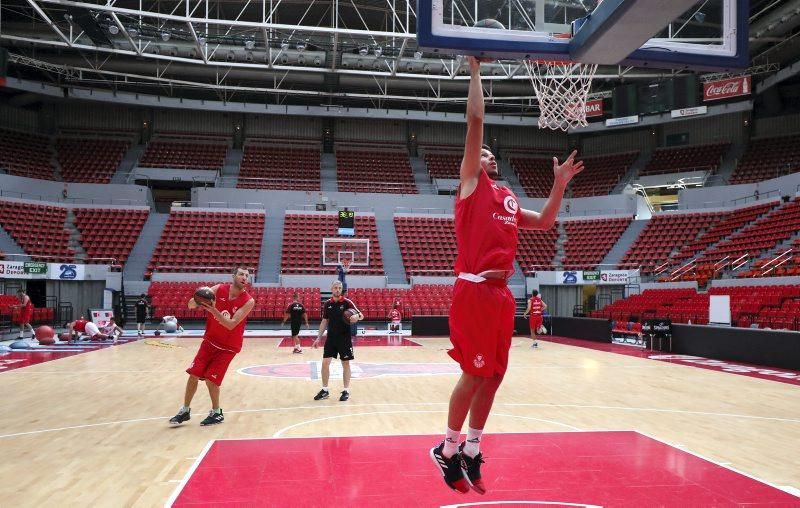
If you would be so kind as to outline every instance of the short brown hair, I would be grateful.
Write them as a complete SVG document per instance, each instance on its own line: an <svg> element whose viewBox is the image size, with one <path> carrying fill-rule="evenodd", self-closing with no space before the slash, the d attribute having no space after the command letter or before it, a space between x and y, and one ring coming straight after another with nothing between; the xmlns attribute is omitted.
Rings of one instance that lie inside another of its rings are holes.
<svg viewBox="0 0 800 508"><path fill-rule="evenodd" d="M481 148L486 150L492 153L493 153L491 148L486 144L482 144Z"/></svg>
<svg viewBox="0 0 800 508"><path fill-rule="evenodd" d="M240 269L249 273L249 269L246 265L240 264L235 266L233 271L233 275L236 275Z"/></svg>

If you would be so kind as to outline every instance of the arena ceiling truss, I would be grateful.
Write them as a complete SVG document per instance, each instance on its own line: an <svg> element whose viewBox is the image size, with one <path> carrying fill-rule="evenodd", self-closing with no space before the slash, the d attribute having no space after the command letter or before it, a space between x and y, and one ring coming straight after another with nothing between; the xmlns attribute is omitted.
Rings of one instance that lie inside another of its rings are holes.
<svg viewBox="0 0 800 508"><path fill-rule="evenodd" d="M0 0L0 43L11 52L11 75L55 83L180 97L261 103L348 106L425 110L463 110L468 74L464 59L419 51L416 41L416 1L398 0L181 0L109 0L95 1L49 0ZM800 20L800 0L782 2L752 1L758 38L753 57L758 63L776 65L777 58L795 59L798 51L788 51ZM518 114L536 113L536 102L525 66L515 61L500 61L487 66L485 83L488 106L496 111ZM616 66L600 68L595 83L599 95L607 95L620 80L653 79L669 76L670 72ZM474 0L455 0L463 6L464 21L470 24ZM484 0L509 8L523 9L519 1Z"/></svg>

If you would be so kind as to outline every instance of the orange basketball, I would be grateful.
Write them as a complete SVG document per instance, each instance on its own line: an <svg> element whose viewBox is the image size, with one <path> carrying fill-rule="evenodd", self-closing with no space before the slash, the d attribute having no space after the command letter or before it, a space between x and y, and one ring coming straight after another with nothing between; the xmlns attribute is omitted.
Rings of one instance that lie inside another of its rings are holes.
<svg viewBox="0 0 800 508"><path fill-rule="evenodd" d="M43 325L35 329L35 336L40 344L49 345L54 344L56 340L56 334L54 330L49 326Z"/></svg>

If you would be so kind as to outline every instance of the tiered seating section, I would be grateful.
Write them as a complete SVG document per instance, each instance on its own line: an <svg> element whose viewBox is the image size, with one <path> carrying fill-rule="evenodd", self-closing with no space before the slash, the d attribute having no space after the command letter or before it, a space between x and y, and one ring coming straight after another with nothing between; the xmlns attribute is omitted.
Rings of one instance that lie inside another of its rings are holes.
<svg viewBox="0 0 800 508"><path fill-rule="evenodd" d="M575 221L564 221L567 239L564 245L565 255L562 259L562 264L565 269L589 269L597 267L609 251L616 243L632 221L632 217L622 217L618 218L609 218Z"/></svg>
<svg viewBox="0 0 800 508"><path fill-rule="evenodd" d="M52 155L48 137L0 129L0 165L8 174L25 177L49 180L55 180L53 165L51 161Z"/></svg>
<svg viewBox="0 0 800 508"><path fill-rule="evenodd" d="M720 220L720 213L691 213L689 214L663 214L653 216L626 253L621 262L621 266L640 265L643 274L653 273L654 269L666 262L674 250L696 239L700 233L709 229Z"/></svg>
<svg viewBox="0 0 800 508"><path fill-rule="evenodd" d="M90 258L110 258L115 259L117 265L124 265L148 217L148 210L128 209L78 208L73 210L75 217L75 224L81 234L80 241L82 246Z"/></svg>
<svg viewBox="0 0 800 508"><path fill-rule="evenodd" d="M528 197L548 197L554 181L552 157L548 158L512 157L509 161Z"/></svg>
<svg viewBox="0 0 800 508"><path fill-rule="evenodd" d="M773 286L750 286L712 287L708 293L696 293L694 289L648 289L640 294L616 301L600 310L591 312L591 317L606 318L616 321L642 321L655 316L669 318L675 323L708 324L709 295L716 294L730 295L732 325L740 327L752 327L798 330L800 326L800 285L775 285Z"/></svg>
<svg viewBox="0 0 800 508"><path fill-rule="evenodd" d="M453 276L456 253L456 241L453 218L421 216L397 216L393 218L405 270L407 276Z"/></svg>
<svg viewBox="0 0 800 508"><path fill-rule="evenodd" d="M452 285L431 285L417 284L408 289L368 288L353 288L348 290L348 296L364 314L366 320L386 320L395 302L399 301L402 315L404 320L408 320L415 315L449 315L452 296Z"/></svg>
<svg viewBox="0 0 800 508"><path fill-rule="evenodd" d="M221 170L224 164L228 145L217 142L180 142L161 140L156 140L149 143L145 152L138 165L142 167L207 170Z"/></svg>
<svg viewBox="0 0 800 508"><path fill-rule="evenodd" d="M35 256L42 256L35 260L54 262L73 262L75 253L69 246L69 232L65 227L67 208L33 204L24 202L16 202L0 200L0 224L24 250L28 254Z"/></svg>
<svg viewBox="0 0 800 508"><path fill-rule="evenodd" d="M676 262L670 265L683 264L698 253L703 251L713 244L720 241L747 224L777 206L779 202L773 201L774 202L765 203L738 209L732 212L728 212L720 214L720 220L704 232L700 233L697 238L685 244L675 253L670 258Z"/></svg>
<svg viewBox="0 0 800 508"><path fill-rule="evenodd" d="M245 146L237 188L260 189L303 190L316 191L320 190L320 147L296 148L285 148L255 144L249 144Z"/></svg>
<svg viewBox="0 0 800 508"><path fill-rule="evenodd" d="M556 226L548 230L530 230L520 229L518 239L517 261L526 275L539 271L546 271L553 270L556 252L556 242L558 238L558 227Z"/></svg>
<svg viewBox="0 0 800 508"><path fill-rule="evenodd" d="M780 243L789 239L800 230L800 197L793 200L777 208L762 216L752 223L734 233L706 251L697 263L697 280L703 284L709 279L714 277L721 261L734 261L744 256L748 256L752 259L761 257L766 252L774 248Z"/></svg>
<svg viewBox="0 0 800 508"><path fill-rule="evenodd" d="M716 143L712 144L675 147L657 148L648 164L639 174L640 176L664 174L698 170L709 170L713 172L717 170L724 155L731 143Z"/></svg>
<svg viewBox="0 0 800 508"><path fill-rule="evenodd" d="M414 194L418 193L407 153L398 151L361 151L342 149L336 151L337 165L338 190L344 192L362 192L383 193Z"/></svg>
<svg viewBox="0 0 800 508"><path fill-rule="evenodd" d="M459 179L461 162L463 155L459 153L425 153L424 158L430 177L433 179L439 178L444 179Z"/></svg>
<svg viewBox="0 0 800 508"><path fill-rule="evenodd" d="M639 151L580 158L584 163L585 169L574 178L572 184L572 198L605 195L609 194L629 169L639 155ZM550 167L552 171L552 161Z"/></svg>
<svg viewBox="0 0 800 508"><path fill-rule="evenodd" d="M739 184L756 182L795 172L800 170L800 135L756 139L751 142L730 179L730 184Z"/></svg>
<svg viewBox="0 0 800 508"><path fill-rule="evenodd" d="M265 220L264 213L242 212L195 211L180 211L172 210L144 276L149 279L153 271L174 272L221 273L233 270L236 265L241 264L248 266L252 275L258 267Z"/></svg>
<svg viewBox="0 0 800 508"><path fill-rule="evenodd" d="M313 214L287 213L285 217L283 235L283 247L281 261L282 274L335 274L336 270L335 266L322 266L323 238L352 238L338 236L338 215L333 213ZM355 214L355 238L369 239L369 255L368 266L351 266L348 273L355 275L384 275L383 262L377 232L375 217L371 215ZM354 246L356 263L364 263L366 252L358 246Z"/></svg>
<svg viewBox="0 0 800 508"><path fill-rule="evenodd" d="M120 140L94 139L60 138L57 142L57 155L60 167L61 176L65 181L74 182L97 183L106 184L110 182L124 156L128 143Z"/></svg>
<svg viewBox="0 0 800 508"><path fill-rule="evenodd" d="M309 320L319 320L321 316L321 301L320 290L316 288L257 287L249 286L247 290L256 302L255 306L248 319L253 320L263 320L282 321L286 307L291 303L293 294L298 293L298 299L306 308ZM202 310L189 310L186 305L196 289L201 286L212 286L220 282L152 282L148 291L153 309L153 315L159 318L165 315L174 315L180 319L205 319L206 312Z"/></svg>

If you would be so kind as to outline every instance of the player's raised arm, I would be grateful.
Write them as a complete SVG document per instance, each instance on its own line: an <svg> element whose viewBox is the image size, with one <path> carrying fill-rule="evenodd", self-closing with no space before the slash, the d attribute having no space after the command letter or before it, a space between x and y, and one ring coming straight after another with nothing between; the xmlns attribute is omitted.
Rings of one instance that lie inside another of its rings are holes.
<svg viewBox="0 0 800 508"><path fill-rule="evenodd" d="M553 227L567 186L574 176L583 170L583 161L574 161L578 150L574 150L562 164L559 164L557 158L553 157L554 173L554 183L547 201L543 207L541 213L529 210L523 209L521 211L522 218L519 223L519 228L530 229L541 229L545 230Z"/></svg>
<svg viewBox="0 0 800 508"><path fill-rule="evenodd" d="M468 57L470 69L470 82L467 103L466 115L467 119L467 128L464 152L460 170L460 197L464 198L469 196L476 187L481 169L481 151L483 142L484 100L480 72L480 62L474 57Z"/></svg>

